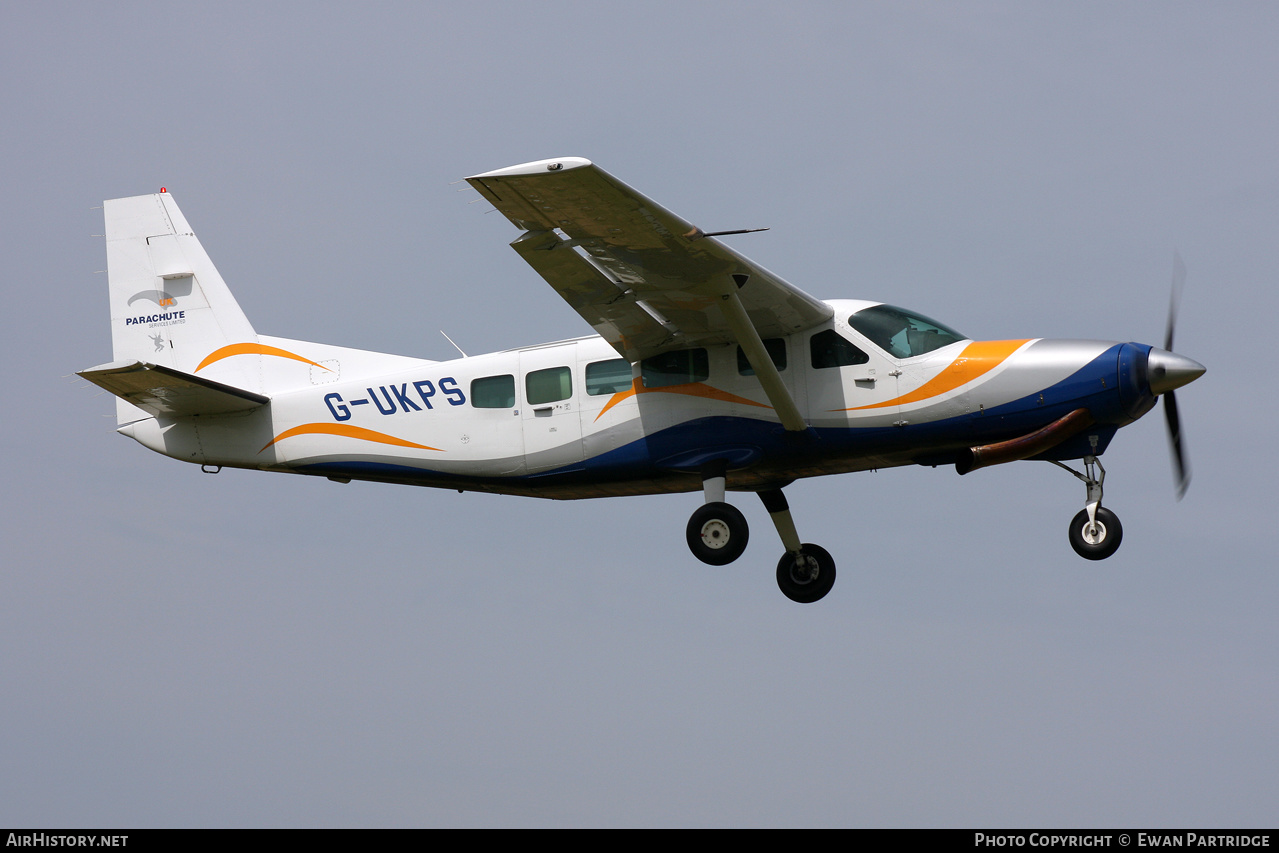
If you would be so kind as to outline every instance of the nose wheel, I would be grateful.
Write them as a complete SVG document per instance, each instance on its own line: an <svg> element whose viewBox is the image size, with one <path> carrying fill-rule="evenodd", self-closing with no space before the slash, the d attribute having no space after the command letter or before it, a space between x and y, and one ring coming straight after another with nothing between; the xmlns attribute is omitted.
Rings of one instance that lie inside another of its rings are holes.
<svg viewBox="0 0 1279 853"><path fill-rule="evenodd" d="M1069 531L1070 544L1077 554L1086 559L1093 560L1106 559L1115 553L1121 544L1123 532L1119 518L1111 511L1101 506L1105 470L1097 456L1089 455L1083 458L1085 470L1082 474L1056 460L1052 463L1066 470L1085 483L1087 490L1086 506L1071 521Z"/></svg>
<svg viewBox="0 0 1279 853"><path fill-rule="evenodd" d="M1115 553L1121 543L1123 532L1121 523L1114 513L1104 507L1096 507L1095 519L1090 519L1087 510L1081 510L1073 519L1070 526L1069 537L1071 545L1078 555L1086 559L1095 560L1105 559Z"/></svg>

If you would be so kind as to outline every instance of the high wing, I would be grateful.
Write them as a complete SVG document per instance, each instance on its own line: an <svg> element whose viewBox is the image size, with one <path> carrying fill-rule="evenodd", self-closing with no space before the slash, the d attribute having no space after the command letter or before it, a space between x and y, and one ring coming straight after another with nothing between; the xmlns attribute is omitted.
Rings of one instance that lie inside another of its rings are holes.
<svg viewBox="0 0 1279 853"><path fill-rule="evenodd" d="M737 342L750 352L759 339L787 335L818 325L833 316L830 307L757 265L581 157L527 163L470 177L466 180L524 233L511 245L615 350L633 362L672 349Z"/></svg>

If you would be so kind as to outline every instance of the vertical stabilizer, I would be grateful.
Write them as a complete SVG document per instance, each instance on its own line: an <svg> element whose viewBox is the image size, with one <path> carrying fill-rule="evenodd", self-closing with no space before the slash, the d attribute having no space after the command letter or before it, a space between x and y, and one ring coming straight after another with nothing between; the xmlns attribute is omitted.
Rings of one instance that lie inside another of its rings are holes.
<svg viewBox="0 0 1279 853"><path fill-rule="evenodd" d="M105 201L104 205L114 361L141 361L167 367L246 390L261 391L260 358L254 351L258 337L172 198L166 191L157 194ZM127 404L119 413L121 422L147 416Z"/></svg>

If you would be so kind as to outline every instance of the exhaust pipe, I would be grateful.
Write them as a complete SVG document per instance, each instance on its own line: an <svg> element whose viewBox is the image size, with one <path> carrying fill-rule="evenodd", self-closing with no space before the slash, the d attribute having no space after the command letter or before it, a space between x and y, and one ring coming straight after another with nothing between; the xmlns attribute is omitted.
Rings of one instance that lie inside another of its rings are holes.
<svg viewBox="0 0 1279 853"><path fill-rule="evenodd" d="M966 449L955 463L956 470L961 475L983 467L1026 459L1045 452L1095 424L1095 420L1087 408L1081 408L1073 411L1047 426L1033 433L1001 442Z"/></svg>

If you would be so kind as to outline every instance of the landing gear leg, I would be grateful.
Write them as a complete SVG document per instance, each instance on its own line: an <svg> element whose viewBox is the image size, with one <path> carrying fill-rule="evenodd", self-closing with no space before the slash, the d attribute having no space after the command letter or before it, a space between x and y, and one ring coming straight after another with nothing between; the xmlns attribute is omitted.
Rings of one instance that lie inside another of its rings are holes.
<svg viewBox="0 0 1279 853"><path fill-rule="evenodd" d="M1093 455L1084 456L1085 473L1081 473L1059 462L1053 462L1085 483L1087 490L1086 506L1070 522L1069 537L1072 548L1083 558L1093 560L1102 560L1114 554L1121 544L1123 532L1121 523L1115 514L1101 505L1105 471L1099 459Z"/></svg>
<svg viewBox="0 0 1279 853"><path fill-rule="evenodd" d="M712 565L726 565L736 560L744 551L749 541L749 528L745 518L739 510L725 502L726 472L723 464L709 466L703 472L705 503L691 515L686 528L686 541L693 555L703 562Z"/></svg>
<svg viewBox="0 0 1279 853"><path fill-rule="evenodd" d="M832 589L836 576L835 564L829 553L819 546L800 542L788 504L780 488L758 493L776 528L786 550L777 567L777 581L782 593L792 600L801 603L810 603L820 600Z"/></svg>

